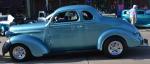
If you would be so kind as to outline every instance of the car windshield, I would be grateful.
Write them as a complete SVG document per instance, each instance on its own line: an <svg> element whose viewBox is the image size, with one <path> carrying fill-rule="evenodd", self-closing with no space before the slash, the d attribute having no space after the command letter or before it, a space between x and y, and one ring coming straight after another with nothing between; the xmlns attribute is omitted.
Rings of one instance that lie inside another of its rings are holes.
<svg viewBox="0 0 150 64"><path fill-rule="evenodd" d="M103 13L103 12L99 10L97 10L101 16Z"/></svg>
<svg viewBox="0 0 150 64"><path fill-rule="evenodd" d="M7 21L8 17L0 17L0 21Z"/></svg>

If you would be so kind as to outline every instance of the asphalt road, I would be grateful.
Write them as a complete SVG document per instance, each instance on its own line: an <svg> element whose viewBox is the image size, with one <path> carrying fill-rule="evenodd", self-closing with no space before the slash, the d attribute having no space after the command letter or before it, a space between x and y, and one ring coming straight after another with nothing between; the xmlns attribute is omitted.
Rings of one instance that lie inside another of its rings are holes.
<svg viewBox="0 0 150 64"><path fill-rule="evenodd" d="M141 47L137 47L129 49L129 50L126 56L122 58L114 59L107 58L102 54L98 52L89 52L73 53L65 54L52 56L44 57L37 58L33 58L32 60L25 62L22 63L43 63L58 64L150 64L150 46L143 46ZM6 55L8 56L3 57L1 52L1 48L3 44L3 43L6 39L5 37L0 37L0 40L2 43L0 43L0 63L16 63L14 62L10 59L9 54ZM150 34L150 29L141 29L138 31L140 31L143 37L147 39L150 40ZM149 40L149 44L150 44L150 42Z"/></svg>

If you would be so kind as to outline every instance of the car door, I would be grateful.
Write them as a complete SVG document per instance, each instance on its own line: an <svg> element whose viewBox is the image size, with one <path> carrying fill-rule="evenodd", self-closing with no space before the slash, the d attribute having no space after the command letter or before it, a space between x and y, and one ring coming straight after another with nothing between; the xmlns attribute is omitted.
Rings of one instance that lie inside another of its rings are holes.
<svg viewBox="0 0 150 64"><path fill-rule="evenodd" d="M73 50L81 47L79 46L82 44L82 40L83 40L81 32L83 30L79 28L81 27L75 27L79 25L80 25L79 17L76 11L65 11L67 12L63 12L55 16L58 16L53 18L56 20L52 20L55 22L50 23L49 27L46 32L47 32L46 38L46 42L48 42L48 44L52 52L59 51L66 51ZM68 16L73 16L75 15L74 19L70 19L72 18L74 17L70 17ZM70 14L71 13L73 14Z"/></svg>
<svg viewBox="0 0 150 64"><path fill-rule="evenodd" d="M98 24L100 23L96 23L96 20L94 19L94 15L88 11L82 11L81 14L83 15L81 15L83 19L82 21L83 31L83 39L84 37L83 41L84 41L86 45L83 47L86 47L88 49L95 49L97 44L98 39L101 28L99 27L103 26Z"/></svg>

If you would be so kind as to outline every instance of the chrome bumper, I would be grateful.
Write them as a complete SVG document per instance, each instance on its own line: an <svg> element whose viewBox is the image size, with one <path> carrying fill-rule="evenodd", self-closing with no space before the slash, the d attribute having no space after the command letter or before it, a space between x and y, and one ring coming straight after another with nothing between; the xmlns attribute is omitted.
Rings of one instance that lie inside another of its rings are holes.
<svg viewBox="0 0 150 64"><path fill-rule="evenodd" d="M9 47L12 45L9 43L5 42L2 48L2 52L3 56L9 51Z"/></svg>
<svg viewBox="0 0 150 64"><path fill-rule="evenodd" d="M143 39L141 45L144 46L148 46L148 39Z"/></svg>

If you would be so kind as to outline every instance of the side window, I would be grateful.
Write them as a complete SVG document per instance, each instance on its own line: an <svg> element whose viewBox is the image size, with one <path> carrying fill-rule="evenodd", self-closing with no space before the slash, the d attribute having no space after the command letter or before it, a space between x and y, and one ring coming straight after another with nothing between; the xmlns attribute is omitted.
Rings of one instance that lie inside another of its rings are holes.
<svg viewBox="0 0 150 64"><path fill-rule="evenodd" d="M65 11L67 12L62 12L57 14L54 18L54 21L57 22L68 22L77 21L79 17L78 16L76 12L77 11Z"/></svg>
<svg viewBox="0 0 150 64"><path fill-rule="evenodd" d="M137 11L137 14L144 14L144 11Z"/></svg>
<svg viewBox="0 0 150 64"><path fill-rule="evenodd" d="M86 20L92 20L93 18L93 16L90 12L86 11L82 11L83 18Z"/></svg>

